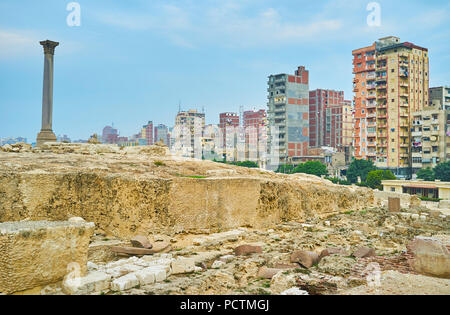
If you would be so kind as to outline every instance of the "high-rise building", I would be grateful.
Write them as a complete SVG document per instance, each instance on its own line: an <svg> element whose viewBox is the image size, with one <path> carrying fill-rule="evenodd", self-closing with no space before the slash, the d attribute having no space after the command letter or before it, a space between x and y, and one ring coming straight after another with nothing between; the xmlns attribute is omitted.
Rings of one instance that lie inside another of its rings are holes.
<svg viewBox="0 0 450 315"><path fill-rule="evenodd" d="M245 137L245 152L244 154L245 160L257 162L262 166L265 161L266 154L267 150L267 115L265 110L262 109L257 111L247 111L243 112L243 125Z"/></svg>
<svg viewBox="0 0 450 315"><path fill-rule="evenodd" d="M352 104L352 101L348 100L344 100L343 112L342 119L342 144L344 148L348 148L349 152L351 149L353 141L353 136L354 116L354 112Z"/></svg>
<svg viewBox="0 0 450 315"><path fill-rule="evenodd" d="M429 106L425 106L422 111L413 112L412 130L412 163L413 173L416 173L419 169L426 168L433 168L439 163L444 162L450 159L450 108L442 109L442 103L438 102L433 102Z"/></svg>
<svg viewBox="0 0 450 315"><path fill-rule="evenodd" d="M374 161L376 160L376 80L375 65L376 57L375 44L352 51L353 57L353 71L354 77L353 82L354 102L354 117L353 138L354 156L358 159L368 159Z"/></svg>
<svg viewBox="0 0 450 315"><path fill-rule="evenodd" d="M448 86L443 86L439 87L434 87L429 89L429 103L434 107L440 108L443 109L450 109L450 87Z"/></svg>
<svg viewBox="0 0 450 315"><path fill-rule="evenodd" d="M318 89L309 92L309 145L312 147L319 147L326 146L336 148L342 151L343 145L343 138L344 98L344 92L331 90Z"/></svg>
<svg viewBox="0 0 450 315"><path fill-rule="evenodd" d="M201 113L196 110L191 110L187 111L179 111L176 117L173 133L174 143L172 148L175 153L190 157L201 158L202 156L202 147L201 140L205 124L205 114Z"/></svg>
<svg viewBox="0 0 450 315"><path fill-rule="evenodd" d="M167 126L163 124L160 124L154 128L154 142L156 143L161 141L168 147L170 147L170 140L169 131Z"/></svg>
<svg viewBox="0 0 450 315"><path fill-rule="evenodd" d="M222 139L221 146L223 157L227 160L231 160L235 161L237 154L237 146L239 134L240 119L238 113L227 112L219 114L219 127L222 135Z"/></svg>
<svg viewBox="0 0 450 315"><path fill-rule="evenodd" d="M147 145L153 145L154 143L154 137L153 122L151 121L149 121L146 125L145 124L141 130L141 139L145 139L144 143Z"/></svg>
<svg viewBox="0 0 450 315"><path fill-rule="evenodd" d="M376 145L377 151L377 167L390 170L399 177L410 178L412 174L412 150L411 131L413 119L413 114L428 106L429 98L429 65L428 50L407 42L401 43L399 38L391 36L383 38L376 42L376 60L377 122L377 141Z"/></svg>
<svg viewBox="0 0 450 315"><path fill-rule="evenodd" d="M306 155L309 145L309 73L304 66L299 66L294 75L284 74L270 75L268 82L268 119L269 123L268 138L269 140L268 149L270 156L278 155L279 163L287 163L294 156ZM268 163L274 164L272 161Z"/></svg>
<svg viewBox="0 0 450 315"><path fill-rule="evenodd" d="M118 130L114 128L111 126L105 126L102 132L102 139L103 143L110 144L116 144L118 140Z"/></svg>

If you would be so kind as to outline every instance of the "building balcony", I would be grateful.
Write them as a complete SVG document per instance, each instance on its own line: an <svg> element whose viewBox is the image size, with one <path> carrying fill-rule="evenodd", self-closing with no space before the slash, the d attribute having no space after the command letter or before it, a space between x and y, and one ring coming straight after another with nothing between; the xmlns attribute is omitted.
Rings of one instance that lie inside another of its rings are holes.
<svg viewBox="0 0 450 315"><path fill-rule="evenodd" d="M378 142L377 147L383 148L386 148L387 147L387 143L379 143Z"/></svg>
<svg viewBox="0 0 450 315"><path fill-rule="evenodd" d="M375 94L371 94L373 95L368 95L367 98L369 100L376 99L377 98Z"/></svg>
<svg viewBox="0 0 450 315"><path fill-rule="evenodd" d="M400 117L409 117L409 113L407 112L401 112L400 115Z"/></svg>
<svg viewBox="0 0 450 315"><path fill-rule="evenodd" d="M400 107L409 107L409 104L404 102L400 102Z"/></svg>
<svg viewBox="0 0 450 315"><path fill-rule="evenodd" d="M370 147L376 147L376 143L374 142L369 142L367 146Z"/></svg>

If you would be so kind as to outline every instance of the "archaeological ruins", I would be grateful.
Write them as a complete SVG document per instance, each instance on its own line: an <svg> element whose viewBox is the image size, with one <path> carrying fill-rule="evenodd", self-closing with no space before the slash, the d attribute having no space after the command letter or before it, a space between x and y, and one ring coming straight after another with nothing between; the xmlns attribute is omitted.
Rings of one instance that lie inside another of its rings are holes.
<svg viewBox="0 0 450 315"><path fill-rule="evenodd" d="M449 294L450 271L449 210L425 205L415 196L377 191L355 186L340 186L311 175L288 175L212 162L171 156L164 145L121 148L116 145L45 143L38 147L22 144L1 147L0 160L0 293L7 294L77 295L82 294L243 294L324 295L333 294Z"/></svg>

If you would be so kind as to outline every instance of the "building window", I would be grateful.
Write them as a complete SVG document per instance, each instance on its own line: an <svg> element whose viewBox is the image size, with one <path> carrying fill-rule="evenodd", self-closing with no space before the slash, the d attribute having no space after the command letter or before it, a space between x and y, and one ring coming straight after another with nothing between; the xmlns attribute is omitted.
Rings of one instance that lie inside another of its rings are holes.
<svg viewBox="0 0 450 315"><path fill-rule="evenodd" d="M395 187L391 187L390 190L391 188L391 192L395 192L396 191Z"/></svg>

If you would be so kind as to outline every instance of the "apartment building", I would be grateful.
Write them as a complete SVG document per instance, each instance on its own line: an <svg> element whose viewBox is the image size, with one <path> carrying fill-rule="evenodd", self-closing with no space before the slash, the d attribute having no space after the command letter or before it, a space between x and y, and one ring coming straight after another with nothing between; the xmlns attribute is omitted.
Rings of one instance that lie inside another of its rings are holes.
<svg viewBox="0 0 450 315"><path fill-rule="evenodd" d="M376 78L375 67L376 57L375 42L373 45L352 51L353 59L353 71L354 77L353 82L354 102L353 138L354 154L355 158L376 161Z"/></svg>
<svg viewBox="0 0 450 315"><path fill-rule="evenodd" d="M265 110L262 109L257 111L256 110L248 111L243 112L243 124L245 135L245 152L244 154L245 160L257 162L261 165L263 164L266 158L267 146L267 115Z"/></svg>
<svg viewBox="0 0 450 315"><path fill-rule="evenodd" d="M433 105L432 106L443 109L450 109L450 87L448 86L442 86L440 87L433 87L429 89L429 103Z"/></svg>
<svg viewBox="0 0 450 315"><path fill-rule="evenodd" d="M268 146L268 150L271 155L278 155L279 163L286 163L294 156L306 155L309 145L309 73L304 66L299 66L294 75L284 74L270 75L268 82L268 116L269 126L268 135L269 141Z"/></svg>
<svg viewBox="0 0 450 315"><path fill-rule="evenodd" d="M431 106L424 107L424 110L413 113L412 132L412 165L414 173L423 168L433 168L439 163L450 159L450 130L449 126L450 120L450 108L446 109L442 109L442 105L439 103L432 103Z"/></svg>
<svg viewBox="0 0 450 315"><path fill-rule="evenodd" d="M175 126L173 132L174 144L172 148L173 152L179 155L198 158L202 158L202 147L201 140L205 124L205 114L201 113L196 110L191 110L187 111L179 111L175 120Z"/></svg>
<svg viewBox="0 0 450 315"><path fill-rule="evenodd" d="M348 100L344 100L344 102L342 114L342 144L344 148L352 148L353 138L354 115L353 104L352 106L352 101Z"/></svg>
<svg viewBox="0 0 450 315"><path fill-rule="evenodd" d="M166 146L170 147L170 139L169 130L167 126L163 124L158 124L154 129L154 142L156 143L162 141Z"/></svg>
<svg viewBox="0 0 450 315"><path fill-rule="evenodd" d="M343 136L344 138L344 108L346 104L344 100L344 92L331 90L318 89L309 92L309 143L310 147L318 147L327 146L342 150L344 144ZM345 118L350 119L346 114ZM346 127L351 128L347 125Z"/></svg>
<svg viewBox="0 0 450 315"><path fill-rule="evenodd" d="M154 143L154 137L153 122L151 121L149 121L146 125L145 124L141 130L141 139L144 139L146 145L153 145Z"/></svg>
<svg viewBox="0 0 450 315"><path fill-rule="evenodd" d="M376 145L377 151L377 167L390 170L400 178L410 178L412 174L412 150L411 131L414 113L422 110L428 105L429 99L429 73L428 50L407 42L401 43L399 38L391 36L376 41L376 76L377 110L376 117L377 139Z"/></svg>

